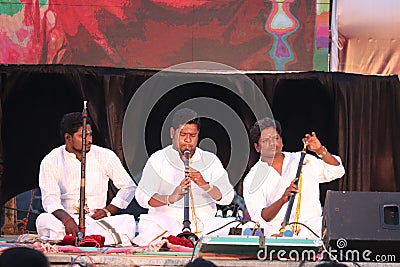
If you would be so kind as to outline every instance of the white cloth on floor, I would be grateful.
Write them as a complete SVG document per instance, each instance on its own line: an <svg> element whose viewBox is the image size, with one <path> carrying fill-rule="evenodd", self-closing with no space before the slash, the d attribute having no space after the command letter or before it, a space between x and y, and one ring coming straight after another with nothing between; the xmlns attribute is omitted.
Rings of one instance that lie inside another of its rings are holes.
<svg viewBox="0 0 400 267"><path fill-rule="evenodd" d="M85 217L85 235L100 235L105 237L105 245L118 245L128 246L132 245L131 241L135 235L136 227L135 217L132 215L122 214L103 218L99 220L95 220L90 217ZM61 221L59 220L53 215L49 213L44 213L39 215L36 221L37 229L41 229L39 236L47 238L51 240L62 240L65 235L65 228ZM106 229L99 224L99 221L104 221L114 229ZM72 216L78 225L78 215L74 214ZM120 241L116 235L117 234L119 235Z"/></svg>

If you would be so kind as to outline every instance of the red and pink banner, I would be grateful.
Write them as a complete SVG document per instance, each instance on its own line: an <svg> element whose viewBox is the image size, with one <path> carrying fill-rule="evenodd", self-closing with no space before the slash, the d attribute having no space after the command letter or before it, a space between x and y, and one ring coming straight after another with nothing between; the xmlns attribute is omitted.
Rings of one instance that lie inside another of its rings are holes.
<svg viewBox="0 0 400 267"><path fill-rule="evenodd" d="M241 70L268 71L287 71L328 70L329 0L251 0L189 0L185 1L177 0L30 0L14 1L0 3L0 64L70 64L132 68L163 68L180 63L199 60L220 62Z"/></svg>

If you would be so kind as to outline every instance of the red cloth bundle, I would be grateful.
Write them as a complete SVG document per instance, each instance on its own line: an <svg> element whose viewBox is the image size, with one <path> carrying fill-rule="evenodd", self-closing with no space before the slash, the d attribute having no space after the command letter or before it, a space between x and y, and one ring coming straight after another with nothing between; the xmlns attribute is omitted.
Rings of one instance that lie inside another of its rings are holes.
<svg viewBox="0 0 400 267"><path fill-rule="evenodd" d="M193 248L193 246L192 242L184 237L178 237L171 235L167 237L167 240L172 244L179 245L191 248Z"/></svg>
<svg viewBox="0 0 400 267"><path fill-rule="evenodd" d="M104 247L105 237L100 235L87 235L89 236L85 236L82 241L78 244L78 246L85 247ZM71 235L65 235L61 243L61 245L75 245L76 239L76 237Z"/></svg>
<svg viewBox="0 0 400 267"><path fill-rule="evenodd" d="M75 245L76 237L71 235L65 235L61 243L61 245Z"/></svg>

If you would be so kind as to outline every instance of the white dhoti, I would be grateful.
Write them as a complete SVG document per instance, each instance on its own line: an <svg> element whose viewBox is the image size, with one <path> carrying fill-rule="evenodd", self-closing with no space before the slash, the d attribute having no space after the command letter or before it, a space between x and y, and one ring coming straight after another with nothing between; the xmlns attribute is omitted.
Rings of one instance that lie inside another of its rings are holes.
<svg viewBox="0 0 400 267"><path fill-rule="evenodd" d="M117 244L125 246L130 246L136 232L136 224L134 215L123 214L103 218L99 220L95 220L89 216L85 217L85 235L100 235L105 237L105 245L115 245ZM36 224L38 235L42 238L46 238L52 240L62 240L66 234L64 224L52 214L48 213L42 213L37 217ZM73 214L72 217L78 224L78 215Z"/></svg>
<svg viewBox="0 0 400 267"><path fill-rule="evenodd" d="M176 218L172 218L168 216L147 214L141 214L138 226L138 236L131 242L140 246L146 246L151 244L151 243L160 241L162 237L168 237L170 234L175 236L182 233L183 225L183 221ZM210 236L228 236L231 227L236 227L239 222L234 222L236 218L230 218L210 217L198 223L198 233L196 233L196 227L192 220L191 225L191 231L199 237L206 235L210 232L222 227L222 228L210 234ZM233 223L227 224L232 221Z"/></svg>

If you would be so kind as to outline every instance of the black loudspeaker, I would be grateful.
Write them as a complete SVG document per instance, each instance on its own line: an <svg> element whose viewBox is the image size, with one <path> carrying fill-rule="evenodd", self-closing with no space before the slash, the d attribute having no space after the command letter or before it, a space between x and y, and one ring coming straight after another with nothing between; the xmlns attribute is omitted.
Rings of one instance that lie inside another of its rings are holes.
<svg viewBox="0 0 400 267"><path fill-rule="evenodd" d="M323 216L323 242L325 246L324 253L325 258L331 258L335 257L340 261L386 262L400 262L400 224L399 220L400 198L400 192L376 192L328 191L325 202Z"/></svg>

